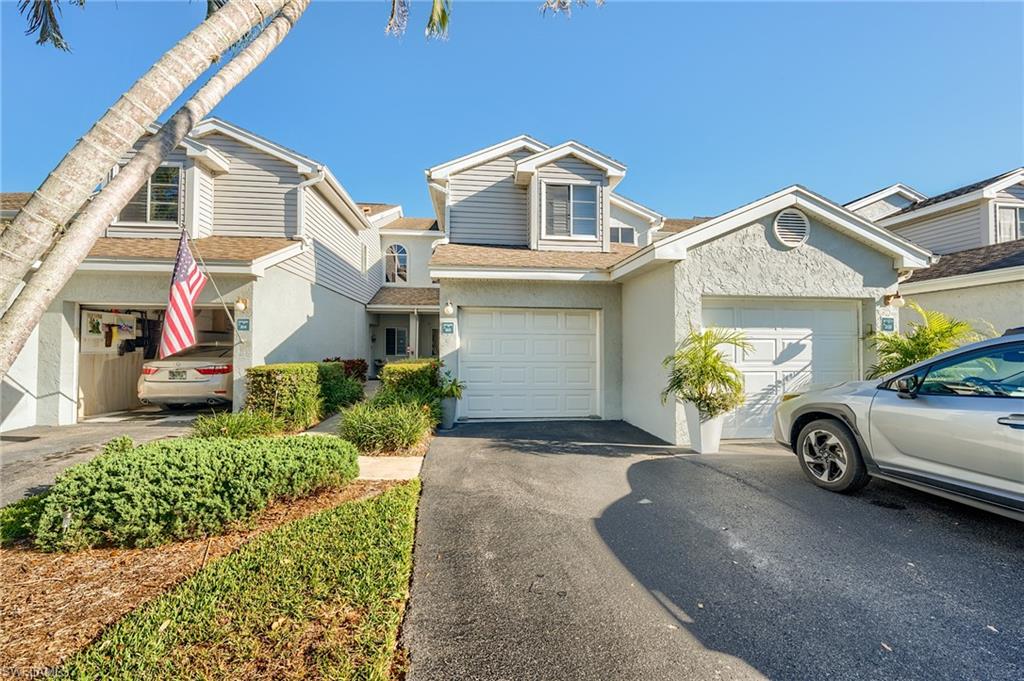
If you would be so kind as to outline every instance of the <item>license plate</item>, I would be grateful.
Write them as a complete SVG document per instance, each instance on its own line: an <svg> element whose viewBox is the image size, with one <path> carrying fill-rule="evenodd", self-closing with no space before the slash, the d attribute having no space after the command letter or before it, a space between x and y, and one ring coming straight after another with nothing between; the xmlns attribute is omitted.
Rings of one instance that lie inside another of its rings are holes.
<svg viewBox="0 0 1024 681"><path fill-rule="evenodd" d="M187 370L169 370L169 380L174 381L183 381L187 379Z"/></svg>

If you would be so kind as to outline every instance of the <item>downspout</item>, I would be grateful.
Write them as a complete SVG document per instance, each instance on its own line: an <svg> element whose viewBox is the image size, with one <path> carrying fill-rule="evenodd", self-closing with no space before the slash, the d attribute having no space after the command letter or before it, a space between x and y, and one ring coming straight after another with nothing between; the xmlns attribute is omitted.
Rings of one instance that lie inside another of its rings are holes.
<svg viewBox="0 0 1024 681"><path fill-rule="evenodd" d="M317 173L314 177L299 183L296 187L298 192L297 199L297 227L294 239L302 241L306 246L310 246L310 239L306 236L304 231L305 195L305 189L316 185L322 182L326 179L326 173L323 166L317 166Z"/></svg>

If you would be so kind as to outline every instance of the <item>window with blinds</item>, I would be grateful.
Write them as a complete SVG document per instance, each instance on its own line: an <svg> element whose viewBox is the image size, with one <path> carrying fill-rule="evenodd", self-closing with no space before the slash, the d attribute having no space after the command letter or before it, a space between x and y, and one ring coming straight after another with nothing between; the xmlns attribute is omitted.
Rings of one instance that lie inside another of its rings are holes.
<svg viewBox="0 0 1024 681"><path fill-rule="evenodd" d="M181 168L177 166L160 166L132 198L120 213L118 221L135 223L180 224L181 176Z"/></svg>
<svg viewBox="0 0 1024 681"><path fill-rule="evenodd" d="M549 185L545 186L545 236L557 238L597 238L597 187L592 185Z"/></svg>

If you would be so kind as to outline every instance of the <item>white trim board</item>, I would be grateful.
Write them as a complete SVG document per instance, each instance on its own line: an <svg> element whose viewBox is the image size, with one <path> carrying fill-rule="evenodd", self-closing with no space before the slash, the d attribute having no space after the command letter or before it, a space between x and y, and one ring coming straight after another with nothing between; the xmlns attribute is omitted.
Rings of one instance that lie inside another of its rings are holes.
<svg viewBox="0 0 1024 681"><path fill-rule="evenodd" d="M1020 281L1024 281L1024 265L1011 267L932 279L916 282L912 280L899 284L899 293L908 295L962 288Z"/></svg>

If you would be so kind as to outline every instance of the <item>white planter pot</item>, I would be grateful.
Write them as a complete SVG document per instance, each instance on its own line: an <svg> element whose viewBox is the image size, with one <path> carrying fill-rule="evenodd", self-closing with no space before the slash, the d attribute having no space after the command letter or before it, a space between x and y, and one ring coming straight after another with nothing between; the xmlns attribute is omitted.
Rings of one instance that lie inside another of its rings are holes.
<svg viewBox="0 0 1024 681"><path fill-rule="evenodd" d="M725 416L722 415L706 421L701 421L699 410L695 404L687 401L683 401L684 410L688 429L691 449L701 454L709 454L718 453L720 445L722 430Z"/></svg>

